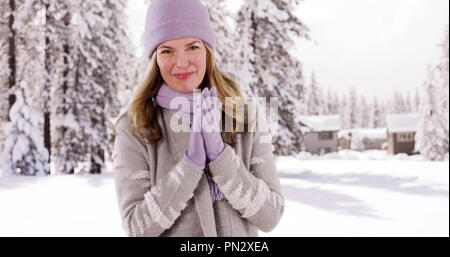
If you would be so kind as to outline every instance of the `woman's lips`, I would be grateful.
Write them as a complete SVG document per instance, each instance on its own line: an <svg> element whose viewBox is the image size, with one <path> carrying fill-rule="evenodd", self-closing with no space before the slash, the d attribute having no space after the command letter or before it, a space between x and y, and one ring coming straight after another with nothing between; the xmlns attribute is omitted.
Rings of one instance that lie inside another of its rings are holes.
<svg viewBox="0 0 450 257"><path fill-rule="evenodd" d="M189 78L194 74L196 73L194 72L189 72L187 73L182 73L174 75L174 77L178 78L176 79L184 80Z"/></svg>

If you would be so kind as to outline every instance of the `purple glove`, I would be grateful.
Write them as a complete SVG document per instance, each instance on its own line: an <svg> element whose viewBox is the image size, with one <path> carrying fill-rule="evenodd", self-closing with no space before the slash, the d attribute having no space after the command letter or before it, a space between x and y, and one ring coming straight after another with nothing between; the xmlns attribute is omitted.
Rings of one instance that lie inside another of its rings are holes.
<svg viewBox="0 0 450 257"><path fill-rule="evenodd" d="M217 97L217 92L215 86L210 90L207 88L205 88L202 93L202 106L203 114L201 130L203 137L205 148L206 155L207 159L211 162L215 160L223 151L225 149L225 145L222 139L221 134L220 121L222 116L221 110L222 104Z"/></svg>
<svg viewBox="0 0 450 257"><path fill-rule="evenodd" d="M201 122L202 118L201 113L200 96L197 102L194 98L193 118L191 124L190 140L188 148L185 153L185 159L200 169L204 170L206 163L206 156L204 142L203 137L201 131Z"/></svg>

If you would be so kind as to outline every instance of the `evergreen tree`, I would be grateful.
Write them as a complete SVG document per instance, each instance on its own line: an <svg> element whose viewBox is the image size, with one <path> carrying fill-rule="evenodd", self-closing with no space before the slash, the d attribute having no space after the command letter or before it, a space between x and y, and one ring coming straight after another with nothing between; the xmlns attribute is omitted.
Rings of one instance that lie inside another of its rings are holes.
<svg viewBox="0 0 450 257"><path fill-rule="evenodd" d="M357 118L358 120L357 113L357 99L356 90L353 86L350 90L349 102L348 102L346 110L346 114L348 118L348 123L350 127L348 128L354 128L358 126L358 123Z"/></svg>
<svg viewBox="0 0 450 257"><path fill-rule="evenodd" d="M241 85L245 91L253 96L278 97L278 113L279 121L278 137L275 143L275 151L280 154L290 154L300 151L303 145L303 137L300 126L294 120L295 112L302 108L299 100L303 97L303 88L302 71L300 62L291 56L288 51L294 44L291 34L299 37L308 38L308 30L293 13L298 4L298 0L249 0L243 4L238 14L237 26L239 34L240 63L242 72L239 76Z"/></svg>
<svg viewBox="0 0 450 257"><path fill-rule="evenodd" d="M437 70L430 67L428 67L428 75L423 87L423 95L420 108L418 129L415 138L415 150L420 152L427 160L443 160L448 150L448 131L448 123L445 123L445 120L439 107L439 103L437 102L438 96L438 82L436 74Z"/></svg>
<svg viewBox="0 0 450 257"><path fill-rule="evenodd" d="M70 3L64 0L42 0L45 13L45 20L44 24L45 36L45 80L42 88L42 100L41 109L43 113L43 126L44 144L50 155L49 161L53 159L58 160L62 155L67 154L63 151L70 149L61 149L62 138L60 134L61 124L65 118L60 113L65 107L66 96L61 93L67 85L71 73L70 70L73 65L69 49L71 14L73 9ZM61 167L57 166L58 171Z"/></svg>
<svg viewBox="0 0 450 257"><path fill-rule="evenodd" d="M420 102L420 97L418 89L416 87L415 91L414 100L412 106L412 111L413 113L417 113L419 112Z"/></svg>
<svg viewBox="0 0 450 257"><path fill-rule="evenodd" d="M402 95L397 91L394 94L393 109L393 113L396 114L406 113L408 112L406 108L405 101Z"/></svg>
<svg viewBox="0 0 450 257"><path fill-rule="evenodd" d="M412 111L412 107L409 91L407 91L406 94L405 103L405 105L404 110L405 108L405 113L411 113Z"/></svg>
<svg viewBox="0 0 450 257"><path fill-rule="evenodd" d="M339 110L340 115L341 119L341 127L344 129L351 129L351 114L352 112L349 107L349 103L347 99L347 97L344 93Z"/></svg>
<svg viewBox="0 0 450 257"><path fill-rule="evenodd" d="M372 104L370 108L369 118L369 122L368 127L371 128L380 128L384 126L384 119L382 113L382 111L379 105L377 97L374 97L373 100Z"/></svg>
<svg viewBox="0 0 450 257"><path fill-rule="evenodd" d="M9 112L9 117L10 121L5 128L5 132L8 136L4 150L3 158L14 158L12 159L3 159L5 169L9 170L10 172L28 175L33 175L40 171L49 174L48 151L40 145L43 140L40 132L42 129L42 118L41 107L45 99L41 98L44 88L43 88L45 77L43 48L38 46L44 46L44 31L40 17L36 15L42 8L42 1L14 1L15 7L11 9L14 15L13 29L15 32L13 49L15 61L10 63L10 67L14 69L15 74L10 77L14 80L10 82L10 92L14 97L13 104Z"/></svg>
<svg viewBox="0 0 450 257"><path fill-rule="evenodd" d="M105 117L107 129L108 139L106 150L108 155L111 156L113 151L113 136L112 131L114 123L111 117L116 117L120 115L120 112L124 105L124 102L119 100L119 95L123 93L132 91L133 85L133 69L136 62L133 43L131 42L129 33L126 22L125 10L127 6L127 0L106 0L106 7L109 11L109 20L105 36L110 39L109 44L106 44L107 53L108 51L107 61L110 66L105 68L111 70L107 74L107 81L106 85L109 92L106 100Z"/></svg>
<svg viewBox="0 0 450 257"><path fill-rule="evenodd" d="M126 31L124 11L126 7L126 0L116 1L106 0L104 1L80 1L77 6L78 22L75 41L76 57L75 64L76 68L75 85L79 100L81 114L79 118L80 127L83 131L81 135L85 141L88 155L83 156L89 164L87 168L90 173L101 173L107 154L112 152L111 137L113 122L110 118L118 115L121 108L117 91L131 87L131 68L133 50Z"/></svg>
<svg viewBox="0 0 450 257"><path fill-rule="evenodd" d="M437 99L440 112L440 116L442 120L442 123L446 125L442 127L444 135L446 139L444 143L444 148L447 148L443 151L449 152L449 31L447 26L447 29L444 39L440 45L442 52L442 54L438 64L436 67L436 71L438 92L438 99Z"/></svg>
<svg viewBox="0 0 450 257"><path fill-rule="evenodd" d="M255 46L256 48L256 22L253 8L255 7L250 4L244 4L239 11L236 20L237 37L235 44L238 48L238 66L239 68L238 81L246 98L257 96L257 90L255 87L258 83L258 79L256 75L256 68L257 62Z"/></svg>
<svg viewBox="0 0 450 257"><path fill-rule="evenodd" d="M206 6L210 15L210 19L217 38L218 38L216 46L216 53L215 57L217 62L220 69L229 75L235 80L239 79L238 78L238 72L236 68L238 64L238 54L235 47L236 37L236 33L232 29L230 24L226 22L233 18L231 14L228 10L225 5L225 0L202 0L201 2Z"/></svg>
<svg viewBox="0 0 450 257"><path fill-rule="evenodd" d="M338 97L336 91L330 89L330 87L328 87L327 93L326 102L324 103L323 114L328 115L332 115L339 114L339 105L340 105Z"/></svg>
<svg viewBox="0 0 450 257"><path fill-rule="evenodd" d="M314 72L313 72L311 76L311 81L310 85L306 89L305 100L309 115L320 115L325 113L324 108L325 103L324 103L322 94L321 90L317 84L317 83Z"/></svg>
<svg viewBox="0 0 450 257"><path fill-rule="evenodd" d="M369 115L368 117L369 111L369 107L367 102L364 96L362 94L359 102L357 110L355 111L356 113L356 127L363 128L365 128L369 126Z"/></svg>
<svg viewBox="0 0 450 257"><path fill-rule="evenodd" d="M10 35L9 22L9 18L10 10L8 0L0 0L0 6L3 6L0 9L0 35L2 35L0 38L0 102L4 104L0 104L0 154L3 150L3 145L5 138L4 130L3 126L5 125L8 120L8 112L9 104L8 106L9 90L9 80L11 71L9 65L9 50L10 36L5 35Z"/></svg>
<svg viewBox="0 0 450 257"><path fill-rule="evenodd" d="M75 83L77 103L80 113L78 123L80 127L78 133L84 143L85 154L81 159L88 162L88 166L81 170L94 174L100 173L105 161L105 150L107 147L107 130L105 114L106 102L112 93L107 87L109 82L107 73L111 72L109 54L108 49L106 45L111 39L106 36L109 19L109 10L107 10L105 1L79 1L77 6L78 24L75 41L76 56L75 65L76 66Z"/></svg>
<svg viewBox="0 0 450 257"><path fill-rule="evenodd" d="M22 80L19 87L15 92L16 100L9 113L11 120L5 126L5 132L8 136L5 142L5 145L1 160L1 167L2 171L10 174L33 175L40 173L48 173L49 168L48 161L48 153L44 146L38 125L38 116L31 106L29 100L33 98L29 95L32 91L26 81Z"/></svg>

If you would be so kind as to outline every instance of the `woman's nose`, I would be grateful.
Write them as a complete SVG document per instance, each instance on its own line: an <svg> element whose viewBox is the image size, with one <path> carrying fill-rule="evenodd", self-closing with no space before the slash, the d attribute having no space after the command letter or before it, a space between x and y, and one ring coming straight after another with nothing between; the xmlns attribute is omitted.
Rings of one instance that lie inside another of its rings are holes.
<svg viewBox="0 0 450 257"><path fill-rule="evenodd" d="M188 66L189 64L189 60L185 53L183 51L179 51L176 55L176 66L180 68L184 68Z"/></svg>

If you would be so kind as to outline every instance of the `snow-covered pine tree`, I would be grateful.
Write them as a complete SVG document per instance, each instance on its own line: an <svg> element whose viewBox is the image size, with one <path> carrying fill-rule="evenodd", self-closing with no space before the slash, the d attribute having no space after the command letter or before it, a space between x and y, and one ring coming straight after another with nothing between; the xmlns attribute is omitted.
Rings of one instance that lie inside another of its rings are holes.
<svg viewBox="0 0 450 257"><path fill-rule="evenodd" d="M341 125L342 129L351 129L351 111L349 107L349 103L347 99L347 95L345 94L344 94L339 108L339 112L341 120Z"/></svg>
<svg viewBox="0 0 450 257"><path fill-rule="evenodd" d="M87 120L82 98L86 96L79 84L81 77L81 63L77 46L79 44L78 37L76 19L76 2L73 2L72 10L75 15L69 13L65 21L65 27L68 32L67 36L64 40L64 65L68 68L63 70L63 81L55 89L55 96L53 100L54 112L54 117L52 125L54 133L52 137L54 152L56 172L71 174L75 173L75 169L81 163L87 161L87 153L88 151L86 137L86 129Z"/></svg>
<svg viewBox="0 0 450 257"><path fill-rule="evenodd" d="M407 113L405 102L403 95L397 91L394 94L393 104L392 108L393 113L396 114Z"/></svg>
<svg viewBox="0 0 450 257"><path fill-rule="evenodd" d="M5 132L8 136L5 142L4 150L2 154L1 163L2 172L13 174L32 175L47 173L49 169L48 160L48 153L43 143L43 138L39 129L38 119L39 115L34 111L30 102L33 98L29 93L33 91L25 80L21 80L19 88L15 92L16 100L9 113L12 120L5 125Z"/></svg>
<svg viewBox="0 0 450 257"><path fill-rule="evenodd" d="M417 113L419 112L420 102L420 98L419 91L416 87L415 91L414 100L412 105L413 107L412 106L412 111L413 113Z"/></svg>
<svg viewBox="0 0 450 257"><path fill-rule="evenodd" d="M428 74L427 79L424 84L424 88L422 93L422 97L420 101L419 120L418 130L415 137L416 141L415 149L421 153L426 159L433 160L443 160L449 151L449 33L447 28L444 39L440 46L443 52L438 63L434 68L428 67Z"/></svg>
<svg viewBox="0 0 450 257"><path fill-rule="evenodd" d="M406 113L411 113L412 111L412 106L411 102L410 95L409 91L406 91L405 104L405 108L404 106L405 112Z"/></svg>
<svg viewBox="0 0 450 257"><path fill-rule="evenodd" d="M347 122L350 126L350 128L354 128L358 126L358 122L357 107L357 96L356 89L353 87L351 87L350 92L348 103L346 106L347 107L345 112L348 118L348 120Z"/></svg>
<svg viewBox="0 0 450 257"><path fill-rule="evenodd" d="M379 105L378 100L376 96L374 96L373 99L372 103L370 106L369 118L369 122L368 127L371 128L380 128L384 126L384 116L382 115L382 111Z"/></svg>
<svg viewBox="0 0 450 257"><path fill-rule="evenodd" d="M419 115L419 122L417 131L415 137L415 150L421 153L427 160L443 160L448 150L448 133L446 134L445 130L448 129L448 123L446 123L438 102L438 88L439 82L437 69L435 68L428 67L428 75L423 87L421 103Z"/></svg>
<svg viewBox="0 0 450 257"><path fill-rule="evenodd" d="M43 100L42 95L43 87L45 79L44 52L45 32L43 24L44 23L43 6L41 0L21 0L15 2L17 3L16 8L14 26L16 33L16 60L15 64L16 72L16 81L18 85L24 80L29 87L29 95L33 99L29 99L29 103L34 110L40 114L42 110L41 108ZM40 116L38 119L40 128L42 125L42 120Z"/></svg>
<svg viewBox="0 0 450 257"><path fill-rule="evenodd" d="M314 71L313 73L312 71L311 77L311 81L309 86L305 88L305 100L309 116L310 115L319 115L324 114L324 107L325 103L321 89L317 84Z"/></svg>
<svg viewBox="0 0 450 257"><path fill-rule="evenodd" d="M134 54L135 49L131 41L128 29L126 23L126 18L125 11L127 7L127 0L107 0L105 7L109 12L107 28L105 35L109 40L105 46L107 52L106 61L107 67L103 67L110 71L106 75L107 77L106 90L109 91L106 95L106 104L104 113L107 128L108 142L106 149L105 148L108 157L112 156L114 138L112 133L115 118L119 116L125 102L120 99L120 95L126 92L131 92L134 86L134 78L133 73L135 69L136 60Z"/></svg>
<svg viewBox="0 0 450 257"><path fill-rule="evenodd" d="M237 80L246 98L249 98L257 96L257 91L256 87L258 80L256 76L256 53L254 49L255 47L255 34L257 33L255 24L256 22L254 18L253 9L254 7L248 4L242 5L242 6L237 15L236 24L237 35L235 45L238 49L238 62L239 72Z"/></svg>
<svg viewBox="0 0 450 257"><path fill-rule="evenodd" d="M216 53L215 58L218 65L220 69L232 77L233 79L237 81L238 75L238 71L236 68L238 64L238 53L235 46L236 40L236 35L235 30L233 30L229 22L233 18L231 14L225 5L225 0L201 0L202 3L207 7L210 17L213 29L216 33L216 37L218 38L216 46Z"/></svg>
<svg viewBox="0 0 450 257"><path fill-rule="evenodd" d="M58 132L59 127L64 117L58 116L58 111L64 107L65 96L61 96L60 91L66 84L68 79L70 67L69 60L71 60L69 49L70 22L72 9L69 1L61 0L41 0L45 16L44 20L45 42L45 80L43 85L41 94L42 100L41 108L43 113L43 126L44 144L50 155L50 160L59 158L62 153L60 147L61 139Z"/></svg>
<svg viewBox="0 0 450 257"><path fill-rule="evenodd" d="M379 100L378 103L379 103L381 122L381 127L386 127L386 115L388 114L387 109L387 103L385 101L381 100Z"/></svg>
<svg viewBox="0 0 450 257"><path fill-rule="evenodd" d="M449 151L449 31L448 26L446 31L444 39L440 45L442 50L442 54L438 64L436 68L437 69L438 89L438 99L437 99L440 112L440 115L443 120L443 124L447 125L443 127L446 140L444 143L447 154Z"/></svg>
<svg viewBox="0 0 450 257"><path fill-rule="evenodd" d="M393 104L392 99L386 99L383 106L384 110L386 114L394 114L393 109Z"/></svg>
<svg viewBox="0 0 450 257"><path fill-rule="evenodd" d="M9 80L11 71L9 67L9 49L10 37L13 33L10 33L9 20L10 10L8 0L0 0L0 6L3 6L0 9L0 35L2 35L0 38L0 102L4 104L0 104L0 154L3 150L3 147L5 136L3 127L8 120L8 111L9 107L8 103L9 93Z"/></svg>
<svg viewBox="0 0 450 257"><path fill-rule="evenodd" d="M329 87L328 88L326 92L326 98L323 105L323 114L326 115L334 114L335 110L336 103L336 99L334 99L333 93Z"/></svg>
<svg viewBox="0 0 450 257"><path fill-rule="evenodd" d="M21 99L16 99L17 105L15 112L9 112L11 121L6 129L8 136L4 151L5 153L4 158L12 157L15 159L9 160L2 160L9 165L12 165L9 170L15 172L15 167L20 167L20 174L34 174L39 171L49 174L49 164L43 165L44 162L48 162L48 150L40 146L43 141L41 132L42 128L42 117L41 108L43 100L41 97L45 77L44 66L44 37L42 8L42 2L37 0L33 1L15 1L16 5L16 9L14 15L14 29L16 33L15 48L16 59L14 68L16 72L15 79L15 87L20 84L20 87L13 91L14 95L20 94ZM10 143L15 142L22 145L17 147ZM8 155L7 153L15 150L12 155ZM13 118L12 113L17 116ZM24 152L19 153L20 149Z"/></svg>
<svg viewBox="0 0 450 257"><path fill-rule="evenodd" d="M107 73L111 72L109 60L109 53L106 45L111 39L105 35L110 17L110 12L106 8L106 4L104 0L88 1L77 0L75 7L76 12L74 46L75 70L74 93L76 94L75 105L77 110L77 114L75 122L79 128L75 129L78 137L81 137L85 154L81 159L87 164L80 168L80 172L88 172L94 174L100 173L105 161L104 156L107 145L107 131L105 113L106 102L112 92L108 91L108 77Z"/></svg>
<svg viewBox="0 0 450 257"><path fill-rule="evenodd" d="M114 120L121 108L117 95L119 89L129 87L131 79L132 57L133 49L127 36L124 13L126 6L126 1L96 0L98 1L77 1L76 35L75 42L76 55L75 66L76 71L75 78L76 91L79 95L81 113L78 117L81 130L83 130L87 153L86 160L88 164L87 169L90 173L101 173L105 161L106 153L112 152L109 136Z"/></svg>
<svg viewBox="0 0 450 257"><path fill-rule="evenodd" d="M332 114L340 114L340 113L339 109L340 111L341 102L336 91L334 91L333 94L333 98L334 106Z"/></svg>
<svg viewBox="0 0 450 257"><path fill-rule="evenodd" d="M449 30L447 26L447 29L446 34L443 41L440 46L442 50L442 53L439 64L438 63L437 67L439 71L441 87L440 88L440 103L443 109L447 112L449 112Z"/></svg>
<svg viewBox="0 0 450 257"><path fill-rule="evenodd" d="M17 40L17 33L16 29L14 25L16 20L15 13L16 15L17 5L18 5L17 0L10 0L4 2L4 8L2 8L8 22L7 26L8 26L7 32L8 38L7 37L8 43L8 48L7 50L8 54L7 61L8 59L9 74L8 81L9 79L8 88L8 122L10 119L9 114L9 110L10 110L15 101L15 97L14 92L17 88L16 68L17 52L17 46L16 48Z"/></svg>
<svg viewBox="0 0 450 257"><path fill-rule="evenodd" d="M359 118L358 116L359 122L359 127L363 128L367 128L369 126L369 122L370 116L369 118L370 107L364 95L361 95L360 102L358 106Z"/></svg>
<svg viewBox="0 0 450 257"><path fill-rule="evenodd" d="M73 33L72 20L74 9L71 2L63 0L45 0L44 4L45 8L45 19L46 41L45 58L47 77L46 84L47 90L50 94L49 99L50 105L42 107L50 114L47 122L51 120L50 124L44 122L44 137L46 141L46 145L48 148L48 140L51 140L51 158L57 172L72 174L77 163L83 160L82 157L85 153L84 143L80 127L78 123L79 107L80 102L79 97L74 86L75 76L74 62L75 52L73 49ZM50 131L48 131L48 126L50 126Z"/></svg>
<svg viewBox="0 0 450 257"><path fill-rule="evenodd" d="M301 151L303 144L303 136L300 127L295 120L296 111L302 108L300 102L303 96L303 80L301 63L288 52L294 45L293 36L308 39L308 30L292 12L298 8L299 0L250 0L244 2L238 14L237 27L239 31L241 68L242 73L239 78L244 80L240 82L244 89L251 90L253 96L278 97L278 132L277 139L274 143L277 154L290 154Z"/></svg>

